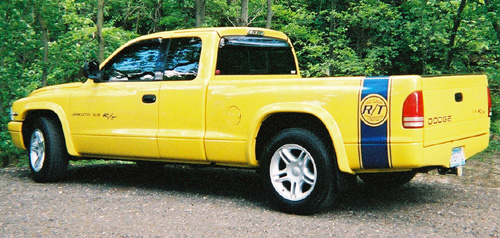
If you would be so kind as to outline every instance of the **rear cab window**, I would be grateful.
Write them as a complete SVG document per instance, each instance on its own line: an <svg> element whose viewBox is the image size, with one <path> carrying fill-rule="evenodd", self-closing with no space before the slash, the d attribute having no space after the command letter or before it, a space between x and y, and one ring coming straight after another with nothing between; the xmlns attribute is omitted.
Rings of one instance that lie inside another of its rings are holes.
<svg viewBox="0 0 500 238"><path fill-rule="evenodd" d="M220 40L217 60L216 75L297 75L295 60L291 47L286 40L261 36L225 36Z"/></svg>

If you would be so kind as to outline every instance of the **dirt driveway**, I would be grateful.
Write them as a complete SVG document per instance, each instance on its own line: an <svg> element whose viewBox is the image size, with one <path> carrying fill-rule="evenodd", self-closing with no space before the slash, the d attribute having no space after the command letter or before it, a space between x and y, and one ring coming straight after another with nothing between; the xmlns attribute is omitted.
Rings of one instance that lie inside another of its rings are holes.
<svg viewBox="0 0 500 238"><path fill-rule="evenodd" d="M167 166L157 172L142 172L133 164L113 164L82 166L71 166L67 180L53 184L39 184L32 181L28 169L12 168L0 169L0 237L327 237L384 237L500 237L500 158L488 162L470 161L462 178L453 175L441 176L436 173L420 174L410 183L401 188L393 190L378 190L366 187L362 182L351 191L341 196L336 206L330 210L313 216L300 216L285 214L270 209L261 192L256 174L252 171L215 168L195 169L183 166Z"/></svg>

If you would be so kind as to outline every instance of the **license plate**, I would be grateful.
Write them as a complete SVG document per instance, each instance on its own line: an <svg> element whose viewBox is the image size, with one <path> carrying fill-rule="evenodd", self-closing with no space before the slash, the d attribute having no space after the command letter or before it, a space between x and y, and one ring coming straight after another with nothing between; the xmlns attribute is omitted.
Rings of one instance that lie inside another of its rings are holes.
<svg viewBox="0 0 500 238"><path fill-rule="evenodd" d="M456 167L465 165L465 156L463 147L457 147L452 149L452 153L450 161L450 167Z"/></svg>

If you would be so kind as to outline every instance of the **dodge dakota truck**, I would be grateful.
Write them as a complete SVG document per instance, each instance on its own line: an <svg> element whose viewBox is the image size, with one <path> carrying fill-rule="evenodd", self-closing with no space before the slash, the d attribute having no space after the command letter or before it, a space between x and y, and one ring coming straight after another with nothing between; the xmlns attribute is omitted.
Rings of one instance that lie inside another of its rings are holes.
<svg viewBox="0 0 500 238"><path fill-rule="evenodd" d="M226 166L257 169L267 195L275 208L285 212L300 214L315 213L333 204L338 194L349 188L359 177L367 184L377 186L396 186L409 182L417 173L437 169L443 174L459 171L467 159L488 147L491 103L486 77L482 75L425 77L415 75L391 76L302 78L291 42L284 33L267 29L237 27L233 28L206 28L169 31L142 36L123 45L102 63L90 62L84 66L87 82L44 87L13 103L8 128L15 146L28 150L32 176L36 182L51 182L64 178L69 160L96 158L130 160L142 164L162 162Z"/></svg>

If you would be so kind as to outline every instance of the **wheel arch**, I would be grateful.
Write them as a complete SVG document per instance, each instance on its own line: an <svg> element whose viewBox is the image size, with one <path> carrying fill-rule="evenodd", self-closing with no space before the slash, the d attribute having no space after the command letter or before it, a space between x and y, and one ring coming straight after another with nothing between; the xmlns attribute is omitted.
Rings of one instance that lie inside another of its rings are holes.
<svg viewBox="0 0 500 238"><path fill-rule="evenodd" d="M256 119L252 128L256 128L252 132L251 138L255 138L249 146L249 155L250 163L257 165L259 160L258 155L262 149L263 145L274 135L278 132L284 129L294 127L304 128L316 132L331 144L336 156L336 160L339 170L346 173L354 174L354 171L350 168L342 137L338 125L330 113L320 106L310 104L296 103L280 103L266 106L257 112Z"/></svg>
<svg viewBox="0 0 500 238"><path fill-rule="evenodd" d="M61 127L63 133L67 151L72 156L80 156L80 155L75 148L72 140L69 126L66 115L63 109L59 105L51 103L31 103L26 105L24 112L23 111L22 117L24 120L22 127L23 142L25 146L29 144L30 135L27 134L31 131L31 121L35 120L40 117L47 117L52 119L58 122Z"/></svg>

